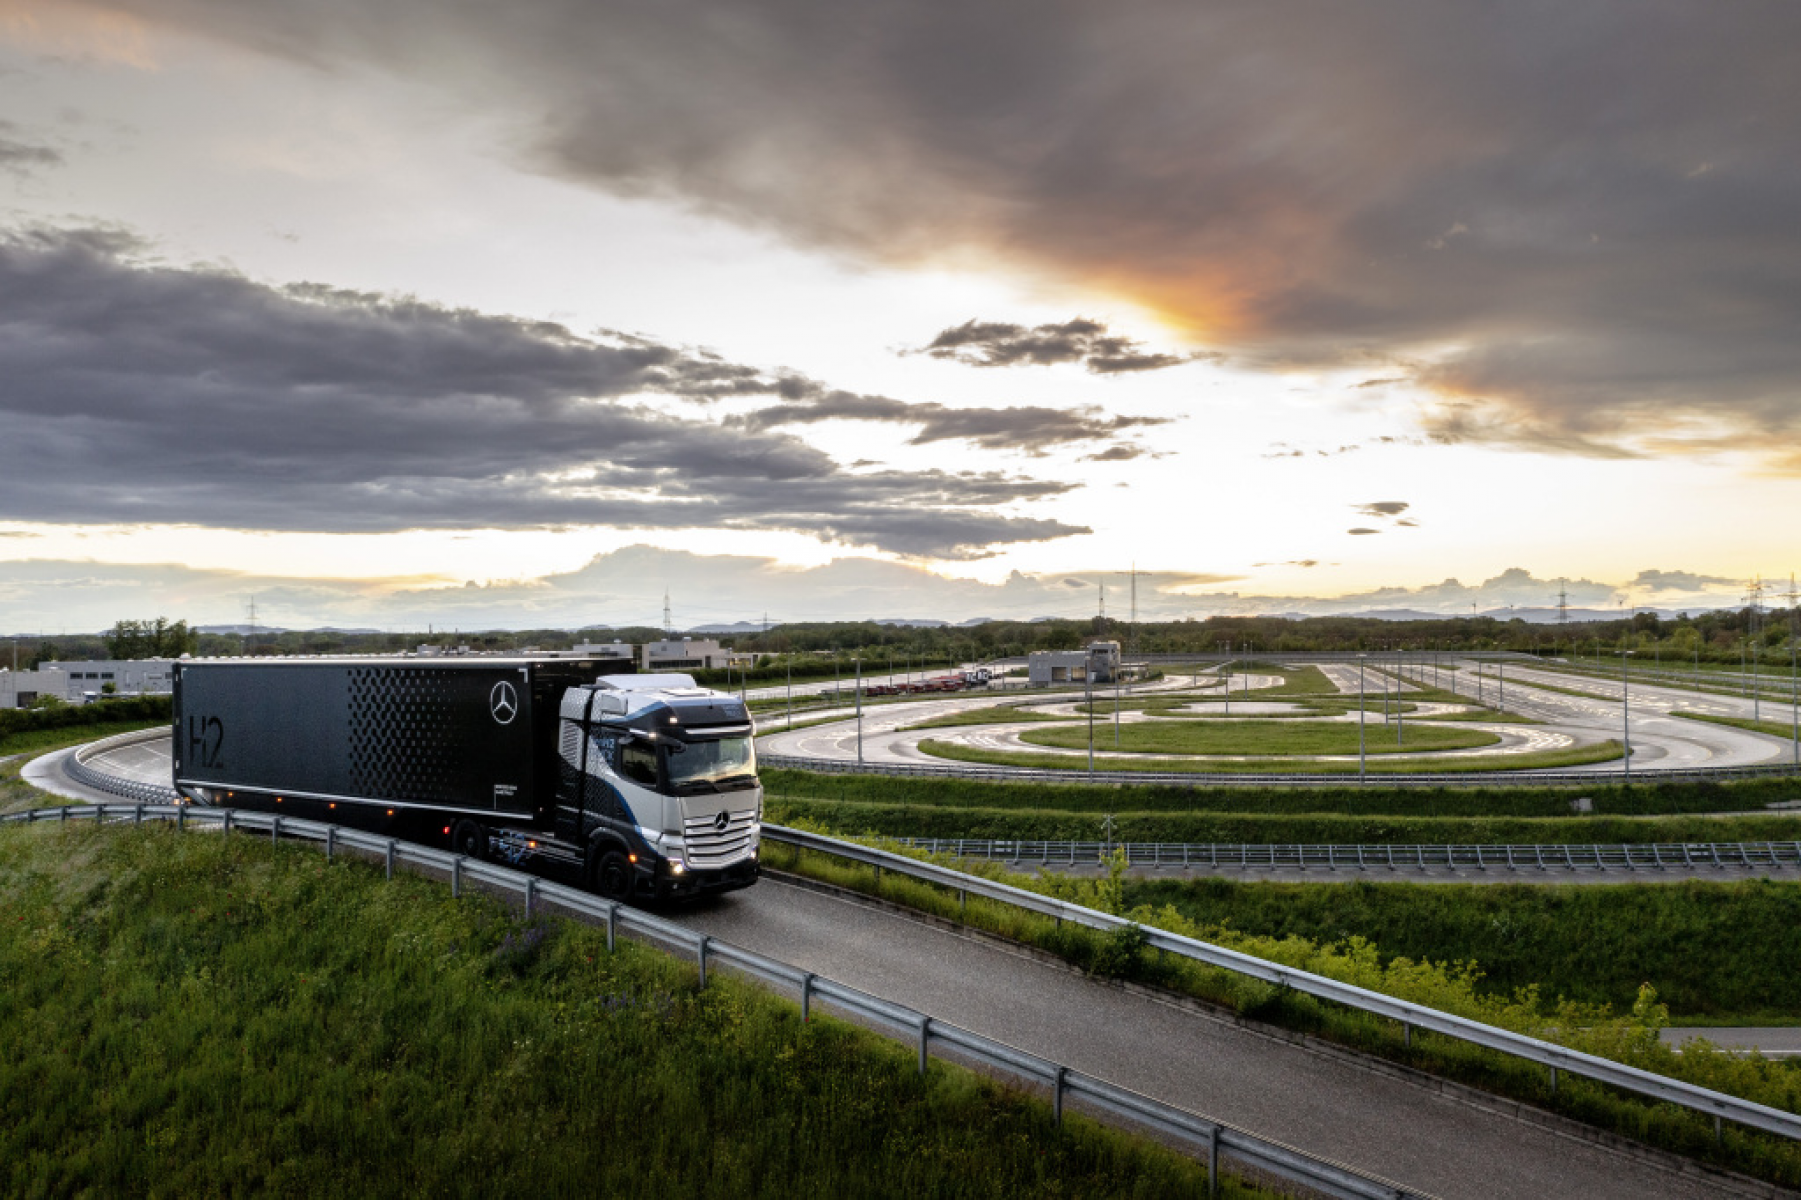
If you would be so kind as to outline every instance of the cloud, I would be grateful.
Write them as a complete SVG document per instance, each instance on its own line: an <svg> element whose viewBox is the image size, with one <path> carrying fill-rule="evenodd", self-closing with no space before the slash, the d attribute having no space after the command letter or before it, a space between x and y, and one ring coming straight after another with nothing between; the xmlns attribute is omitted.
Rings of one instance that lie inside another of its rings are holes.
<svg viewBox="0 0 1801 1200"><path fill-rule="evenodd" d="M1754 453L1801 472L1801 181L1791 143L1801 112L1791 47L1801 42L1801 6L1759 4L1726 21L1697 22L1687 7L1612 0L1576 5L1445 2L1323 6L1261 0L1138 0L1123 7L999 0L954 15L910 0L748 6L723 0L521 0L509 6L349 0L111 0L109 8L332 71L354 64L418 81L510 122L519 163L619 195L664 201L866 263L990 263L1155 310L1242 367L1364 368L1441 398L1426 426L1442 437L1584 456ZM1126 354L1116 369L1168 365Z"/></svg>
<svg viewBox="0 0 1801 1200"><path fill-rule="evenodd" d="M911 403L879 396L854 394L791 378L784 381L794 398L790 402L730 418L728 424L754 430L833 420L855 420L919 425L919 430L908 442L915 445L959 439L988 450L1019 450L1036 455L1059 445L1110 439L1127 430L1169 424L1168 418L1133 416L1106 416L1094 407L1064 409L1036 406L954 408L933 402Z"/></svg>
<svg viewBox="0 0 1801 1200"><path fill-rule="evenodd" d="M22 178L41 169L63 165L64 157L58 150L26 138L17 124L0 118L0 171Z"/></svg>
<svg viewBox="0 0 1801 1200"><path fill-rule="evenodd" d="M1347 529L1347 533L1354 535L1370 535L1379 534L1381 530L1372 528L1362 527Z"/></svg>
<svg viewBox="0 0 1801 1200"><path fill-rule="evenodd" d="M1625 586L1632 591L1666 591L1697 592L1724 586L1732 587L1743 586L1743 581L1717 576L1678 571L1652 570L1643 570Z"/></svg>
<svg viewBox="0 0 1801 1200"><path fill-rule="evenodd" d="M1121 444L1093 454L1083 456L1081 461L1090 462L1119 462L1130 461L1147 456L1154 458L1163 457L1165 455L1152 452L1140 445L1132 444Z"/></svg>
<svg viewBox="0 0 1801 1200"><path fill-rule="evenodd" d="M1029 329L1016 324L972 321L940 332L929 345L911 352L979 367L1000 367L1081 362L1091 374L1122 374L1164 369L1193 360L1196 356L1146 352L1140 343L1122 336L1109 334L1104 324L1087 318L1077 318L1061 324L1044 324Z"/></svg>
<svg viewBox="0 0 1801 1200"><path fill-rule="evenodd" d="M1289 560L1278 562L1260 562L1253 565L1257 567L1289 566L1303 568L1312 568L1320 564L1318 559L1302 559L1300 560Z"/></svg>
<svg viewBox="0 0 1801 1200"><path fill-rule="evenodd" d="M781 391L782 383L750 368L632 337L597 341L556 325L311 284L271 287L225 271L150 264L147 247L124 231L29 231L0 237L0 433L11 460L0 478L0 519L70 523L178 523L273 530L376 531L416 528L630 527L784 530L911 555L972 559L998 544L1053 539L1086 530L1060 522L1012 515L1008 508L1066 493L1074 485L993 472L850 472L798 438L652 412L633 398L658 393L700 398Z"/></svg>
<svg viewBox="0 0 1801 1200"><path fill-rule="evenodd" d="M1393 501L1367 502L1356 506L1357 511L1365 515L1376 517L1394 517L1406 511L1410 506L1408 502Z"/></svg>

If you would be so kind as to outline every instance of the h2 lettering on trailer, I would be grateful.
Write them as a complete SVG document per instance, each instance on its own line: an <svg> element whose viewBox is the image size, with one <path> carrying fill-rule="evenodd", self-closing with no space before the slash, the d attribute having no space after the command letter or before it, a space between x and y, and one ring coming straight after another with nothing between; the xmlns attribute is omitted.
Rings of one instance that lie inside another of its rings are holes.
<svg viewBox="0 0 1801 1200"><path fill-rule="evenodd" d="M215 717L188 716L187 726L187 756L190 768L221 770L225 768L223 756L224 727L221 718Z"/></svg>

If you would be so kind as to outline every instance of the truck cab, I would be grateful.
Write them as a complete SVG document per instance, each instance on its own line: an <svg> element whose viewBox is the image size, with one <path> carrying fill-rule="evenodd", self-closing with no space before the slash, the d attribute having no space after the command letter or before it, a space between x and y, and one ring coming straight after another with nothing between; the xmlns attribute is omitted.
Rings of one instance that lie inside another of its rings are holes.
<svg viewBox="0 0 1801 1200"><path fill-rule="evenodd" d="M749 886L757 877L763 793L756 772L753 723L743 702L731 695L700 687L686 674L610 675L564 692L559 717L559 764L554 837L585 849L585 880L596 892L614 899L666 899Z"/></svg>

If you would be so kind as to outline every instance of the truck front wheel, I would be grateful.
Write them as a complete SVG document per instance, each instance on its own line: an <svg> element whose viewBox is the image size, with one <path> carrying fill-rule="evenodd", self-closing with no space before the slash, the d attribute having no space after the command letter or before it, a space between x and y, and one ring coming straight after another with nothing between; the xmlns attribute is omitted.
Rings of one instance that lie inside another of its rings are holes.
<svg viewBox="0 0 1801 1200"><path fill-rule="evenodd" d="M616 901L624 901L628 899L632 890L633 868L626 855L616 850L604 852L594 861L590 870L590 888L604 898Z"/></svg>

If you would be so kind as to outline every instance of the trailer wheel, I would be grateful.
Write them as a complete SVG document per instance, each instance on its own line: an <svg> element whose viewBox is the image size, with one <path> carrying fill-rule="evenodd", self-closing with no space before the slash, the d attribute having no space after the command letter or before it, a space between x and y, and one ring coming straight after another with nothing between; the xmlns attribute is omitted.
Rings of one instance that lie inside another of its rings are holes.
<svg viewBox="0 0 1801 1200"><path fill-rule="evenodd" d="M633 869L625 854L614 850L603 853L593 862L590 872L590 888L605 899L623 901L629 899L632 889Z"/></svg>
<svg viewBox="0 0 1801 1200"><path fill-rule="evenodd" d="M488 839L486 829L476 822L466 818L457 822L453 829L451 837L451 846L453 853L466 857L477 859L485 858L488 847Z"/></svg>

